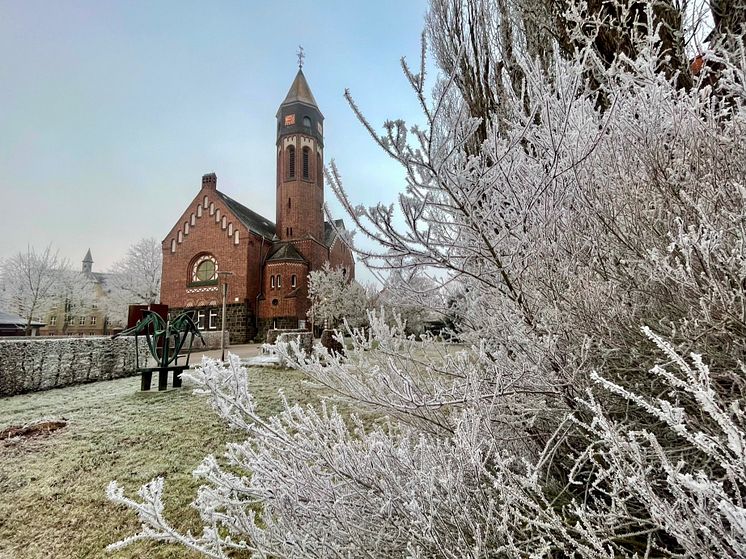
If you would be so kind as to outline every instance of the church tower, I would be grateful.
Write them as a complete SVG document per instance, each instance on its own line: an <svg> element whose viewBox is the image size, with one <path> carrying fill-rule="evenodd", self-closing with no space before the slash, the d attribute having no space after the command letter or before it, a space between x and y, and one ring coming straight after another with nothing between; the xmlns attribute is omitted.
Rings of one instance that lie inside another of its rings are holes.
<svg viewBox="0 0 746 559"><path fill-rule="evenodd" d="M89 248L82 262L82 272L86 274L92 274L92 269L93 261L90 249Z"/></svg>
<svg viewBox="0 0 746 559"><path fill-rule="evenodd" d="M277 113L277 164L276 233L280 240L295 240L310 236L323 243L324 239L323 192L323 118L304 75L301 67Z"/></svg>

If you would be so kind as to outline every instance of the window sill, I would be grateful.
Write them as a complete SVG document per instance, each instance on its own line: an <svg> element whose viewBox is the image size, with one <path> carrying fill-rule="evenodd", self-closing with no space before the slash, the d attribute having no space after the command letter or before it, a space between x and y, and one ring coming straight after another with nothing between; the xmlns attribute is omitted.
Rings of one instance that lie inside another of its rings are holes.
<svg viewBox="0 0 746 559"><path fill-rule="evenodd" d="M189 282L186 287L198 287L211 286L218 285L218 280L216 279L214 280L201 281L193 282Z"/></svg>

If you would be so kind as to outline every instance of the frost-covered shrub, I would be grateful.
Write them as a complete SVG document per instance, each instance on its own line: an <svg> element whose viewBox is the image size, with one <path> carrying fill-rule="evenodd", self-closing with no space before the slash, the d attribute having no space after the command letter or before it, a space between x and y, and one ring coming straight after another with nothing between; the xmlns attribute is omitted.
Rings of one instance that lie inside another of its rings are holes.
<svg viewBox="0 0 746 559"><path fill-rule="evenodd" d="M287 403L282 414L266 419L254 405L248 373L234 358L227 368L206 360L194 378L221 416L248 435L244 442L230 446L222 460L209 456L196 472L206 481L196 501L206 528L201 536L182 535L162 519L161 479L142 489L140 502L129 501L114 484L110 498L137 509L148 528L139 537L179 541L212 557L222 557L233 548L252 549L257 557L634 557L738 557L746 554L744 535L744 415L746 343L746 125L744 57L717 52L719 73L687 89L661 69L656 34L640 38L635 57L600 61L592 47L542 64L518 56L511 75L523 75L522 85L501 91L500 118L481 122L470 117L459 67L438 82L432 100L427 94L423 72L405 71L424 109L424 128L388 121L382 138L363 120L382 149L402 165L408 181L396 214L392 206L356 207L332 165L328 180L361 233L384 248L359 252L369 266L428 275L433 282L459 285L457 333L464 347L406 336L404 322L371 314L365 333L347 329L353 344L343 355L301 354L294 344L279 348L285 360L320 384L389 420L372 426L328 408ZM495 64L502 53L496 48L484 57Z"/></svg>

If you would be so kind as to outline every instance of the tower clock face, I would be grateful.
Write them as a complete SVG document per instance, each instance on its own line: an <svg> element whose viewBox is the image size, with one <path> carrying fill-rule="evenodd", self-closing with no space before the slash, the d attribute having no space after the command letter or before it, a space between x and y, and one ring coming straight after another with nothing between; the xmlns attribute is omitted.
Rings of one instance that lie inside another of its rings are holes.
<svg viewBox="0 0 746 559"><path fill-rule="evenodd" d="M289 114L291 115L286 115L284 121L285 126L290 126L295 124L295 115L293 114Z"/></svg>

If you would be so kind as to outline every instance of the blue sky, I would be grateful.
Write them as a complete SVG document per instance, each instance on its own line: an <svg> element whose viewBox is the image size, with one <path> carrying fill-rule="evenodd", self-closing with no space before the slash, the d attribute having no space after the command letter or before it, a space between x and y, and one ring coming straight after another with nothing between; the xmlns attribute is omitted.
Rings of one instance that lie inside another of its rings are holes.
<svg viewBox="0 0 746 559"><path fill-rule="evenodd" d="M199 188L202 173L215 171L219 189L274 220L274 170L275 113L297 71L296 51L301 43L306 53L304 71L325 119L326 160L335 159L355 201L366 204L394 201L404 184L399 168L375 146L342 97L348 87L370 121L378 126L387 118L419 119L419 109L399 67L400 56L416 63L426 4L424 0L265 2L70 1L0 0L0 179L4 210L0 225L0 258L31 245L41 248L50 242L77 265L90 246L97 270L104 270L124 255L128 246L143 236L163 238ZM340 208L327 188L333 210Z"/></svg>

